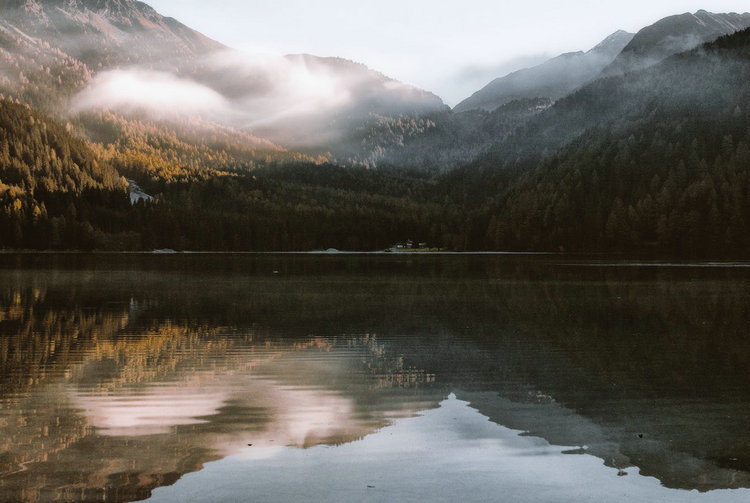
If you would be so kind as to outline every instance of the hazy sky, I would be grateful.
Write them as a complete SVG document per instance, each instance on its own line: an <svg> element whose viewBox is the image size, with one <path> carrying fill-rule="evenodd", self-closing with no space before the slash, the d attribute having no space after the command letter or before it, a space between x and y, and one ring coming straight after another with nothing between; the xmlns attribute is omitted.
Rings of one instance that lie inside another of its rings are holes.
<svg viewBox="0 0 750 503"><path fill-rule="evenodd" d="M744 12L750 10L749 0L633 0L613 2L598 0L534 0L514 1L492 0L224 0L209 2L203 0L144 0L163 14L174 17L191 27L229 46L247 51L279 53L308 53L320 56L339 56L363 63L392 77L418 86L436 93L452 106L496 77L564 52L589 49L617 29L635 31L668 15L704 9L714 12Z"/></svg>

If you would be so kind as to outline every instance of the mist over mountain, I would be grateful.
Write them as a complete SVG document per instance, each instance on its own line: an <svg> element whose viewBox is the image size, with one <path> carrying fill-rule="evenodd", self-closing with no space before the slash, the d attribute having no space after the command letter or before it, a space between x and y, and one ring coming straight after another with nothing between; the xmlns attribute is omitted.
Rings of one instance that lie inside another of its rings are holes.
<svg viewBox="0 0 750 503"><path fill-rule="evenodd" d="M633 34L621 30L614 33L590 50L563 54L540 65L514 72L504 77L498 78L454 107L455 111L460 112L475 109L491 111L513 100L545 97L543 98L557 99L566 95L582 85L594 79L605 67L611 63L620 52L633 39Z"/></svg>
<svg viewBox="0 0 750 503"><path fill-rule="evenodd" d="M492 146L501 142L533 117L550 106L551 100L544 98L513 100L491 112L476 110L456 113L449 110L412 116L390 117L374 114L358 128L354 129L340 141L337 150L347 156L343 159L347 164L371 167L392 167L433 176L469 163L487 153Z"/></svg>
<svg viewBox="0 0 750 503"><path fill-rule="evenodd" d="M445 109L437 96L391 79L360 64L337 58L321 58L309 55L287 56L252 55L229 49L172 19L162 16L146 4L132 0L17 0L1 2L0 43L7 69L0 83L8 95L19 96L50 113L58 113L66 102L71 113L108 109L135 118L170 120L198 119L244 130L294 148L307 148L320 151L334 150L339 136L368 118L371 113L382 115L416 114Z"/></svg>
<svg viewBox="0 0 750 503"><path fill-rule="evenodd" d="M650 121L683 116L684 121L695 120L701 113L732 121L736 119L735 115L744 117L744 101L748 88L741 76L746 73L748 30L743 30L725 39L737 44L726 48L724 38L689 51L674 55L653 66L619 76L599 79L562 98L518 128L504 140L494 144L488 158L492 164L500 159L504 166L528 165L552 156L595 131L612 136L621 135Z"/></svg>
<svg viewBox="0 0 750 503"><path fill-rule="evenodd" d="M703 43L712 41L720 36L733 33L750 27L750 14L724 13L717 14L701 10L693 14L686 13L665 18L639 31L611 64L603 70L602 75L607 76L617 75L645 68L659 62L671 55L693 49Z"/></svg>
<svg viewBox="0 0 750 503"><path fill-rule="evenodd" d="M260 62L261 72L257 60L248 58L239 52L222 54L208 64L210 71L197 78L214 89L220 89L237 115L230 123L238 127L249 129L262 136L293 148L337 150L336 146L353 128L357 128L374 116L419 116L448 109L441 99L433 94L390 78L361 64L340 58L321 57L305 54L263 58ZM241 82L253 81L253 87L237 87L235 79Z"/></svg>
<svg viewBox="0 0 750 503"><path fill-rule="evenodd" d="M563 97L583 85L601 76L611 76L642 69L657 63L668 56L692 49L703 43L712 41L721 36L739 31L750 26L750 13L740 14L734 13L716 14L701 10L694 14L688 13L668 17L642 29L636 34L619 31L613 34L589 51L563 54L540 65L515 72L495 80L456 106L455 111L478 109L493 110L505 103L516 99L546 97L554 100Z"/></svg>

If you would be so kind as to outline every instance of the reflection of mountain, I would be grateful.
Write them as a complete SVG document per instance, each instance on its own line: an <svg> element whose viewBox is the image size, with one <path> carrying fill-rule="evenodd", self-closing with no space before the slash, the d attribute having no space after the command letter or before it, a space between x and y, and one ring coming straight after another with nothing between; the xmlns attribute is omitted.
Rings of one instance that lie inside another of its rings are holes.
<svg viewBox="0 0 750 503"><path fill-rule="evenodd" d="M272 256L72 256L64 257L0 257L11 268L0 269L0 371L3 376L0 459L3 489L16 490L23 486L71 491L106 485L112 498L127 499L200 468L201 464L246 446L340 444L366 435L394 419L434 405L446 388L462 389L474 407L501 423L543 437L555 444L590 446L588 452L619 468L633 465L671 487L706 489L749 486L746 424L750 351L745 336L749 315L744 305L749 277L745 269L582 267L572 260L546 257ZM42 479L40 473L78 464L81 472ZM84 462L78 460L83 448L95 454ZM74 476L86 481L70 485Z"/></svg>
<svg viewBox="0 0 750 503"><path fill-rule="evenodd" d="M615 400L605 405L613 408L610 413L598 408L593 418L591 409L581 412L564 407L550 397L539 397L535 400L517 401L509 400L494 393L460 392L458 397L470 402L471 406L497 423L513 429L520 429L528 435L542 437L554 445L579 446L580 450L571 450L569 454L587 454L601 458L607 466L615 467L621 470L658 478L664 486L671 488L709 490L720 488L750 488L750 473L729 462L730 456L717 457L716 451L732 449L731 445L709 445L696 439L715 437L715 431L723 425L727 413L738 413L734 407L720 404L704 405L679 401L661 401L649 400L620 402ZM750 407L744 407L743 415L750 413ZM742 438L743 432L736 431L736 438ZM635 467L636 471L627 469Z"/></svg>
<svg viewBox="0 0 750 503"><path fill-rule="evenodd" d="M0 330L11 342L3 361L16 360L18 366L3 366L3 375L20 375L25 383L15 383L23 392L6 396L0 409L0 492L7 498L29 501L52 499L126 501L147 497L154 487L175 482L183 473L200 469L202 463L222 457L247 446L340 444L358 439L397 418L434 405L439 397L431 393L402 393L399 386L383 389L384 380L415 388L428 380L424 373L403 368L403 362L391 356L372 336L343 338L339 342L311 338L273 339L251 330L210 327L200 323L166 323L134 331L128 312L136 318L143 315L137 304L102 302L103 311L119 314L88 313L81 305L64 310L54 310L54 293L10 291ZM72 339L53 343L41 327L59 331L59 320L69 319L90 330L76 331L75 326L60 331L75 334ZM55 358L56 350L74 354L67 359ZM37 354L19 348L39 347ZM43 362L24 367L23 360Z"/></svg>
<svg viewBox="0 0 750 503"><path fill-rule="evenodd" d="M644 502L676 503L705 502L747 502L750 490L726 491L703 494L666 488L655 479L635 475L625 477L623 472L605 466L591 455L569 456L571 447L551 445L543 439L495 423L460 399L450 395L440 406L381 430L363 439L335 449L316 447L304 452L294 449L249 449L237 455L212 463L200 472L188 475L173 486L160 488L153 493L153 503L193 500L242 501L250 494L266 502L304 501L322 503L333 501L400 501L412 503L469 501L543 503L564 501L621 503Z"/></svg>

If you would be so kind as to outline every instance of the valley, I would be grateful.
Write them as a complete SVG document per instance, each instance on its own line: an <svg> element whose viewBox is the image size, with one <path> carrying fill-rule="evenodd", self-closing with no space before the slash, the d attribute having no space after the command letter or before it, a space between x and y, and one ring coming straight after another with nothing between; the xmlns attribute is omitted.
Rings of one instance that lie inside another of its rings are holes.
<svg viewBox="0 0 750 503"><path fill-rule="evenodd" d="M133 0L5 1L0 8L0 248L20 250L89 250L300 251L331 248L355 251L381 250L408 239L451 251L559 251L741 257L748 249L750 142L750 50L750 15L700 12L668 17L635 33L617 31L587 52L568 53L498 79L451 109L435 95L348 60L308 55L249 57ZM128 180L150 197L134 198Z"/></svg>

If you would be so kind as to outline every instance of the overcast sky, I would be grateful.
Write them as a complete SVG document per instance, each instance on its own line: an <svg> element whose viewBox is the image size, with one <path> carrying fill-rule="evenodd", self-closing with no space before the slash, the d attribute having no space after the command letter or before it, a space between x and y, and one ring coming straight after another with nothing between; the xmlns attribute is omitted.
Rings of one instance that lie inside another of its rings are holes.
<svg viewBox="0 0 750 503"><path fill-rule="evenodd" d="M308 53L320 56L338 56L360 62L389 76L434 92L452 106L497 77L564 52L589 49L618 28L633 32L668 15L704 9L714 12L744 12L750 10L749 0L631 0L614 2L598 0L527 0L523 1L483 0L222 0L214 2L199 0L144 0L163 14L174 17L191 27L231 47L254 52L289 53Z"/></svg>

